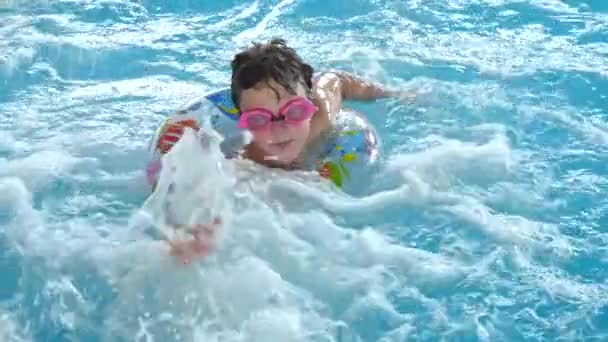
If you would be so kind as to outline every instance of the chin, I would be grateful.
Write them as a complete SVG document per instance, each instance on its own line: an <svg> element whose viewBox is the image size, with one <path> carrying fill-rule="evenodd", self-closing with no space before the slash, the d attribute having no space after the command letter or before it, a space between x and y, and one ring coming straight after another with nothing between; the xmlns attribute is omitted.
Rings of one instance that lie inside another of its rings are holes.
<svg viewBox="0 0 608 342"><path fill-rule="evenodd" d="M281 156L279 155L277 159L277 162L284 165L288 165L295 161L297 158L297 156L291 157L293 156Z"/></svg>

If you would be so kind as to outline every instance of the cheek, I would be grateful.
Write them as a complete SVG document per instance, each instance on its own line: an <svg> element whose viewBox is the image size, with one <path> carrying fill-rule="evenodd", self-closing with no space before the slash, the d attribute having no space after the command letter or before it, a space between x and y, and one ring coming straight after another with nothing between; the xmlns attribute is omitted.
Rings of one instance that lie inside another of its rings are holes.
<svg viewBox="0 0 608 342"><path fill-rule="evenodd" d="M290 129L290 133L293 138L299 140L306 140L308 136L310 129L308 122L297 125L291 126Z"/></svg>
<svg viewBox="0 0 608 342"><path fill-rule="evenodd" d="M291 125L287 126L287 131L282 131L284 132L279 135L283 136L287 135L301 144L305 143L308 137L310 129L310 124L307 122L296 125ZM273 140L276 136L277 132L274 132L270 129L262 129L264 130L251 131L253 138L254 143L259 146L264 147L269 145L269 141Z"/></svg>
<svg viewBox="0 0 608 342"><path fill-rule="evenodd" d="M267 145L267 143L271 138L271 134L270 130L259 130L257 131L253 131L251 132L253 136L253 142L258 145Z"/></svg>

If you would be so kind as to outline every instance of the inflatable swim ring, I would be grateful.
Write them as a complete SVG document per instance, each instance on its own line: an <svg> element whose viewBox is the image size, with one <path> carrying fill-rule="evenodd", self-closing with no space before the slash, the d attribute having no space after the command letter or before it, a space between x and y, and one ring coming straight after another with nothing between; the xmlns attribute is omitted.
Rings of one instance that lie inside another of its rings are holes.
<svg viewBox="0 0 608 342"><path fill-rule="evenodd" d="M380 144L376 131L366 118L355 112L341 112L333 123L333 129L322 139L321 144L310 154L306 169L317 170L322 177L328 179L339 188L343 188L357 178L356 172L367 165L375 163L378 158ZM148 183L154 188L161 168L161 157L167 152L159 143L159 139L164 133L168 123L181 122L190 127L197 127L208 117L211 125L224 139L221 146L222 151L229 159L239 154L242 147L242 131L237 126L239 111L232 102L230 88L224 88L189 101L181 106L160 124L150 142L149 147L150 158L146 172Z"/></svg>

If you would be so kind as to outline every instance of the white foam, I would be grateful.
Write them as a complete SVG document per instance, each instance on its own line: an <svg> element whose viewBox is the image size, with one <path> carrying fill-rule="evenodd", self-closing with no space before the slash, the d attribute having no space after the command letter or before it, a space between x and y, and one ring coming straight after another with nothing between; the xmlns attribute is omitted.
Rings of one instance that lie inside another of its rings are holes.
<svg viewBox="0 0 608 342"><path fill-rule="evenodd" d="M472 198L468 198L458 204L442 206L442 209L469 223L473 224L477 227L484 233L498 242L507 246L514 245L529 248L540 251L551 252L557 257L564 258L568 258L574 255L576 250L572 243L570 238L560 233L558 227L552 224L534 221L521 216L494 213L491 209Z"/></svg>
<svg viewBox="0 0 608 342"><path fill-rule="evenodd" d="M21 141L17 141L12 133L5 131L0 131L0 153L4 152L20 154L27 150L29 146L27 143Z"/></svg>
<svg viewBox="0 0 608 342"><path fill-rule="evenodd" d="M189 131L165 158L165 171L174 166L179 169L174 173L163 171L157 193L150 198L140 213L133 217L128 227L103 227L106 237L86 219L72 219L67 222L39 225L28 230L24 251L29 256L40 256L48 260L48 277L53 278L54 270L92 266L112 285L117 296L108 309L103 329L103 340L132 339L137 336L152 341L175 340L275 340L308 341L312 339L336 340L339 334L359 335L365 333L355 322L373 311L390 320L396 329L392 335L405 334L408 329L397 329L400 324L410 324L411 316L399 313L383 292L390 288L408 286L438 286L463 276L468 266L439 254L402 246L374 229L354 230L335 224L329 214L319 211L304 213L297 210L297 202L286 202L272 182L301 182L314 189L318 180L303 174L294 176L277 171L270 182L260 182L252 175L264 169L246 162L223 161L213 135L202 139ZM209 220L212 214L221 215L225 223L224 237L213 256L190 267L182 268L168 254L168 245L145 236L144 229L162 221L162 200L171 200L177 207L177 215L186 221ZM85 316L90 307L65 279L59 278L47 287L46 295L68 304L56 319L69 330L89 325L68 312L79 312ZM168 181L177 181L175 197L168 194ZM416 300L424 301L430 308L436 305L419 295ZM321 186L314 191L325 192Z"/></svg>
<svg viewBox="0 0 608 342"><path fill-rule="evenodd" d="M9 78L13 75L16 70L18 70L24 65L32 62L36 51L32 48L24 46L19 47L15 49L4 46L0 45L2 55L0 55L0 71L5 77Z"/></svg>
<svg viewBox="0 0 608 342"><path fill-rule="evenodd" d="M391 158L387 165L387 172L412 172L425 182L440 188L444 188L452 184L457 179L465 179L471 182L495 182L508 176L516 161L504 135L496 135L494 138L483 144L479 144L464 142L437 137L427 137L434 143L423 151L414 153L401 153Z"/></svg>
<svg viewBox="0 0 608 342"><path fill-rule="evenodd" d="M234 8L239 12L232 10L226 15L227 19L221 21L215 24L210 25L206 26L206 30L219 30L224 29L229 26L241 20L250 18L256 14L259 10L259 1L257 0L247 6L243 4L242 9L238 8Z"/></svg>
<svg viewBox="0 0 608 342"><path fill-rule="evenodd" d="M9 210L18 214L28 210L31 206L31 193L30 193L21 179L16 177L0 177L0 206L9 209Z"/></svg>
<svg viewBox="0 0 608 342"><path fill-rule="evenodd" d="M250 29L244 31L238 34L232 38L233 43L240 47L245 44L249 44L249 41L257 39L260 39L260 36L267 31L268 25L270 24L283 14L286 8L287 8L295 2L295 0L282 0L281 2L273 6L271 11L259 21L256 26Z"/></svg>
<svg viewBox="0 0 608 342"><path fill-rule="evenodd" d="M571 38L557 37L545 33L542 27L536 24L512 30L506 29L498 29L496 35L489 36L466 32L433 35L433 39L428 39L421 36L413 39L408 33L410 29L404 29L405 33L397 34L393 37L396 41L394 50L384 52L389 57L395 59L402 55L411 56L414 50L416 55L425 60L443 60L453 64L472 66L484 73L505 76L515 76L534 73L538 70L555 70L593 72L598 72L602 70L601 57L596 47L579 45L574 43ZM544 56L553 55L549 62Z"/></svg>
<svg viewBox="0 0 608 342"><path fill-rule="evenodd" d="M21 342L34 341L26 328L20 326L20 325L10 312L7 312L3 310L0 310L0 341L7 342Z"/></svg>
<svg viewBox="0 0 608 342"><path fill-rule="evenodd" d="M556 267L539 265L528 257L523 250L516 249L512 251L511 257L517 269L522 275L527 284L540 287L554 300L566 299L566 300L578 303L580 305L590 305L591 307L598 308L606 305L607 300L608 286L604 283L584 283L578 280L572 278Z"/></svg>
<svg viewBox="0 0 608 342"><path fill-rule="evenodd" d="M541 116L555 120L571 128L583 137L593 143L596 143L604 145L608 144L608 125L602 122L592 121L587 117L577 112L573 107L565 105L553 108L534 106L525 103L517 106L517 111L523 115L530 116Z"/></svg>
<svg viewBox="0 0 608 342"><path fill-rule="evenodd" d="M66 176L77 164L82 163L86 159L77 158L64 151L58 150L44 150L32 154L24 158L9 160L9 161L0 159L0 176L12 176L21 178L29 189L36 189L44 187L59 177Z"/></svg>
<svg viewBox="0 0 608 342"><path fill-rule="evenodd" d="M577 9L571 7L566 3L562 1L558 0L534 0L530 1L530 5L536 6L540 8L554 12L561 13L578 13Z"/></svg>
<svg viewBox="0 0 608 342"><path fill-rule="evenodd" d="M460 279L483 282L495 276L494 267L507 255L523 250L518 276L553 296L581 303L601 302L605 287L580 283L552 270L529 266L534 251L543 256L570 258L586 243L565 237L555 225L492 210L495 191L503 202L517 202L528 208L547 203L542 196L548 171L539 169L542 184L516 178L534 162L521 157L528 153L508 144L504 123L486 123L488 108L513 112L514 95L495 81L460 83L417 78L405 83L383 69L383 63L397 63L398 68L444 63L463 74L480 70L488 77L507 78L547 70L602 72L605 44L574 45L574 37L553 37L540 25L486 32L445 32L396 14L391 7L346 20L321 18L307 20L323 29L322 34L288 28L289 22L278 21L296 2L286 0L267 12L258 0L215 15L225 20L209 26L210 17L152 19L136 28L112 23L101 28L71 21L59 23L83 31L76 35L55 36L24 28L9 37L24 46L69 47L66 51L82 51L79 62L92 64L124 47L194 52L204 61L184 64L182 71L195 73L216 85L230 73L222 69L207 70L206 63L225 63L234 54L232 43L249 43L248 39L283 34L308 60L352 66L360 74L404 86L431 85L437 94L448 94L448 101L433 103L413 130L438 121L434 135L419 138L389 161L383 175L396 186L356 198L329 191L314 173L268 170L244 161L220 161L213 146L198 146L196 136L187 134L165 159L165 168L178 167L176 174L163 173L158 191L127 224L104 213L108 193L75 195L64 202L69 209L98 211L96 218L57 218L45 203L41 212L32 209L31 194L60 177L95 180L95 185L124 187L125 170L119 163L134 156L118 149L138 150L140 142L133 141L132 126L148 125L132 113L162 112L174 102L204 90L200 85L157 76L109 83L61 79L69 90L52 93L41 92L23 100L24 111L15 111L23 127L49 129L63 110L31 112L27 107L89 106L96 125L81 136L58 134L33 147L35 153L23 159L17 131L0 138L0 148L19 155L0 164L0 206L17 214L7 229L9 240L26 258L33 257L50 283L42 287L55 321L69 330L88 329L91 322L81 320L95 310L72 280L61 277L67 267L79 276L84 266L94 282L106 281L114 288L113 300L104 311L104 322L95 322L103 340L182 341L337 341L347 339L395 341L441 336L449 340L463 330L477 335L480 340L498 339L495 325L501 316L484 319L486 304L468 308L460 299L450 303L438 288L459 288ZM185 222L207 221L216 214L224 218L223 238L212 256L184 269L168 255L168 245L145 234L154 229L172 237L164 225L163 200L174 203L175 215ZM425 242L406 236L407 242L390 239L389 234L406 234L420 227L392 226L387 210L417 209L425 215L448 216L443 222L420 229L425 233L453 223L469 223L449 229L473 229L496 245L495 251L478 259L477 241L461 238L467 231L427 234L440 240L438 250L415 248ZM539 114L564 124L594 142L605 143L605 127L564 105L556 115L550 107L532 111L520 106L520 116ZM500 7L520 0L439 1L429 2L413 0L406 3L413 10L422 8L445 23L469 21L473 15L458 13L471 3ZM82 161L75 152L57 151L58 142L77 147L81 154L111 155L112 171L73 175ZM474 142L442 137L444 127L458 121L450 109L454 102L476 120L464 132L473 136ZM239 35L209 36L205 34L248 22L252 14L262 20ZM586 191L598 191L603 183L596 177L570 174L568 179ZM128 124L118 124L111 119L124 120L122 112L102 104L128 99ZM355 29L337 35L326 31L344 25L370 28L364 35ZM581 33L602 30L601 19L593 16ZM12 315L5 327L0 317L0 332L21 330ZM556 1L534 1L536 5L567 13ZM32 69L47 72L58 81L52 65L39 63ZM465 318L455 320L451 305L467 309ZM390 37L383 52L373 47L381 37ZM162 66L177 67L171 56L161 58ZM367 331L380 318L390 326ZM177 181L176 195L168 195L169 181ZM16 66L29 63L27 54L15 58ZM218 49L198 49L214 40ZM153 100L133 103L129 97L142 97ZM391 118L398 120L404 107L398 107ZM188 36L187 42L178 42L174 35ZM352 227L357 219L365 223L365 227ZM3 38L11 32L1 27ZM68 128L80 128L80 120ZM383 224L369 226L376 219Z"/></svg>
<svg viewBox="0 0 608 342"><path fill-rule="evenodd" d="M106 83L101 82L94 84L75 87L72 91L65 94L65 99L75 104L84 104L99 101L117 100L127 96L156 98L160 101L175 101L175 99L192 97L204 91L200 86L189 82L176 81L167 76L159 76L155 77L146 77L138 79L132 79L121 81L117 81Z"/></svg>

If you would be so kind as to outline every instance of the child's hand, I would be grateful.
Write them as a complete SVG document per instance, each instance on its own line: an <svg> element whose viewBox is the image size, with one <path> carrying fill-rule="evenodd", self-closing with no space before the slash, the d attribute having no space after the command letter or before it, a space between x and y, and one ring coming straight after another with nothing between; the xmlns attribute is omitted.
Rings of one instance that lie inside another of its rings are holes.
<svg viewBox="0 0 608 342"><path fill-rule="evenodd" d="M431 102L432 89L430 85L424 86L426 87L416 89L415 91L411 90L401 90L392 92L392 96L396 98L400 103L407 105L411 105L415 103L418 105L429 105Z"/></svg>
<svg viewBox="0 0 608 342"><path fill-rule="evenodd" d="M418 98L418 94L414 92L410 91L394 90L390 90L385 92L388 96L393 98L404 104L410 104L414 103L417 99Z"/></svg>
<svg viewBox="0 0 608 342"><path fill-rule="evenodd" d="M177 143L182 136L184 131L185 127L189 127L197 131L201 128L200 127L197 121L193 119L185 119L175 122L169 122L162 128L162 132L157 142L157 149L163 154L168 153L173 146Z"/></svg>
<svg viewBox="0 0 608 342"><path fill-rule="evenodd" d="M398 96L397 97L401 103L407 104L411 104L415 102L418 97L416 93L411 92L407 92L403 91L405 92L400 92Z"/></svg>
<svg viewBox="0 0 608 342"><path fill-rule="evenodd" d="M193 236L193 240L180 240L168 241L169 245L171 246L170 255L176 257L179 262L184 265L188 265L197 257L204 257L210 254L215 246L217 236L217 232L222 221L218 218L215 218L211 224L199 224L192 226L190 232Z"/></svg>

